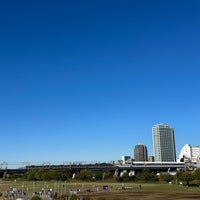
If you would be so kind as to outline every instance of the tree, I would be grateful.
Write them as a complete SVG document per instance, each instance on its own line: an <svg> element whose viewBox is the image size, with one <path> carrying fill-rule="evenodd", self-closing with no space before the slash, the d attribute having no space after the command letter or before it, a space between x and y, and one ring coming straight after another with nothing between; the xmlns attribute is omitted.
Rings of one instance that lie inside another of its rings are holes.
<svg viewBox="0 0 200 200"><path fill-rule="evenodd" d="M78 198L79 197L75 194L72 194L70 198L70 200L77 200Z"/></svg>
<svg viewBox="0 0 200 200"><path fill-rule="evenodd" d="M35 174L35 179L39 181L43 180L43 175L45 171L43 170L37 170Z"/></svg>
<svg viewBox="0 0 200 200"><path fill-rule="evenodd" d="M130 180L129 177L130 179L128 172L125 172L122 176L122 181L125 182L129 181Z"/></svg>
<svg viewBox="0 0 200 200"><path fill-rule="evenodd" d="M181 181L186 182L186 185L189 186L189 182L195 179L194 178L194 177L192 173L188 171L181 171L178 173L178 177Z"/></svg>
<svg viewBox="0 0 200 200"><path fill-rule="evenodd" d="M81 170L76 176L77 179L85 181L92 180L92 179L94 172L90 170Z"/></svg>
<svg viewBox="0 0 200 200"><path fill-rule="evenodd" d="M143 173L140 173L136 174L136 179L141 181L148 182L153 182L158 181L158 176L157 178L156 174L152 173L150 169L145 169L141 172Z"/></svg>
<svg viewBox="0 0 200 200"><path fill-rule="evenodd" d="M172 175L168 173L165 174L161 173L160 178L164 181L169 182L173 180L174 179L173 175Z"/></svg>
<svg viewBox="0 0 200 200"><path fill-rule="evenodd" d="M30 181L35 180L36 180L36 179L35 175L37 171L38 170L35 169L31 170L27 172L24 174L24 178Z"/></svg>
<svg viewBox="0 0 200 200"><path fill-rule="evenodd" d="M200 180L200 168L199 168L197 169L196 169L194 173L194 177L196 180Z"/></svg>

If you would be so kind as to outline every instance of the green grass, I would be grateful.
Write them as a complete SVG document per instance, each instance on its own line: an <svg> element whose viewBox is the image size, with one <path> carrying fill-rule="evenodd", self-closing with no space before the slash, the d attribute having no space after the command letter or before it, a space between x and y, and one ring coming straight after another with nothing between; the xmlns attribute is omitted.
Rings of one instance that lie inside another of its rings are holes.
<svg viewBox="0 0 200 200"><path fill-rule="evenodd" d="M14 187L27 193L32 193L35 191L41 191L42 188L45 188L46 190L51 188L54 191L56 191L62 194L67 194L70 189L75 190L79 189L82 191L86 191L89 187L91 191L99 191L103 190L103 185L107 185L110 191L112 187L113 191L117 190L123 187L128 187L127 191L131 190L136 191L153 191L174 192L200 192L200 188L198 187L190 187L182 186L174 184L170 185L166 183L120 183L112 182L108 183L98 182L61 182L51 181L47 182L43 181L38 182L30 181L0 181L0 192L2 192L7 191L10 187ZM141 184L141 188L140 190L140 186ZM132 188L134 189L129 189Z"/></svg>

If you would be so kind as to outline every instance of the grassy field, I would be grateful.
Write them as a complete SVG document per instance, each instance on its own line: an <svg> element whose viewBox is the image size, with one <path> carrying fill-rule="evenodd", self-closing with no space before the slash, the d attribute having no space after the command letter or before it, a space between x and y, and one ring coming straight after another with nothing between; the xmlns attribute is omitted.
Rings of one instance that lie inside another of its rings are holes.
<svg viewBox="0 0 200 200"><path fill-rule="evenodd" d="M154 183L149 184L129 183L109 183L89 182L91 183L85 182L57 182L53 181L49 182L38 182L16 181L0 181L0 191L4 194L11 187L16 188L19 190L24 191L28 195L32 197L33 193L42 191L44 187L46 195L43 196L43 199L47 199L48 197L47 193L48 189L52 189L53 192L57 192L61 194L69 194L70 191L74 192L78 192L78 196L83 197L90 197L90 199L99 199L100 197L106 200L110 199L116 200L145 199L155 199L153 200L160 199L200 199L200 187L187 187L174 184L170 185L166 184L152 184ZM102 186L108 186L108 190L104 190Z"/></svg>

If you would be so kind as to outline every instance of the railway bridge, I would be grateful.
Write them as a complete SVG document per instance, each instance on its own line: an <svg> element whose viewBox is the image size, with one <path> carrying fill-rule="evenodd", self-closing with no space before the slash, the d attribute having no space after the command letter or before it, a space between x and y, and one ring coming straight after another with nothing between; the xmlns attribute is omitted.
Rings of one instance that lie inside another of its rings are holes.
<svg viewBox="0 0 200 200"><path fill-rule="evenodd" d="M198 166L194 164L190 164L182 162L132 162L132 163L117 165L103 163L89 164L78 164L58 165L28 165L22 168L14 169L0 169L0 177L1 177L5 176L5 174L23 174L28 171L34 169L43 169L47 170L51 169L68 170L74 173L78 172L82 170L86 170L107 171L113 171L117 174L119 175L122 171L133 172L138 173L136 172L141 171L144 169L150 169L151 171L158 172L162 172L173 171L182 170L187 168L194 169Z"/></svg>

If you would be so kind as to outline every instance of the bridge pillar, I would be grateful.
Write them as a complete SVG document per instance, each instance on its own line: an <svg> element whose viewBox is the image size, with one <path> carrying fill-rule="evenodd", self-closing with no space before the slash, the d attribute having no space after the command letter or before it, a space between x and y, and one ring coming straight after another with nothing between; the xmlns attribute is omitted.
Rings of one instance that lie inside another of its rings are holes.
<svg viewBox="0 0 200 200"><path fill-rule="evenodd" d="M121 175L120 174L118 167L115 171L114 175L117 177Z"/></svg>
<svg viewBox="0 0 200 200"><path fill-rule="evenodd" d="M132 169L129 173L129 176L134 176L135 175L135 171L133 170Z"/></svg>

